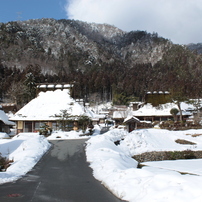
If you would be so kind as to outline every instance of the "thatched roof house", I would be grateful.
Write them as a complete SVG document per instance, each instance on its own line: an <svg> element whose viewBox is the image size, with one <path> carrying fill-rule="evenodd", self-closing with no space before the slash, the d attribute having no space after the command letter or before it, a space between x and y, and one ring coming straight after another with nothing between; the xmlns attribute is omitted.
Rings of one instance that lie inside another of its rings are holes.
<svg viewBox="0 0 202 202"><path fill-rule="evenodd" d="M91 111L80 104L70 97L70 93L69 89L57 89L59 90L52 91L40 92L36 98L32 100L26 105L21 109L11 118L9 118L17 123L18 134L20 132L31 132L38 131L40 128L41 124L45 123L49 125L52 129L57 129L58 121L59 117L64 110L66 111L65 112L71 116L86 116L90 118L91 119L97 116Z"/></svg>

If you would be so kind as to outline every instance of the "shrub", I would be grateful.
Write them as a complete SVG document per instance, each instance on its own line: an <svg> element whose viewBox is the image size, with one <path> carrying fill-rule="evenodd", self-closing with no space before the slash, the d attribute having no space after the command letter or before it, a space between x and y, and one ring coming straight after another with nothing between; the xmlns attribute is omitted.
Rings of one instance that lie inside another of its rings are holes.
<svg viewBox="0 0 202 202"><path fill-rule="evenodd" d="M193 151L189 150L184 150L186 151L183 151L184 158L187 159L196 159L196 157Z"/></svg>
<svg viewBox="0 0 202 202"><path fill-rule="evenodd" d="M69 114L67 110L59 110L62 112L58 114L55 114L55 117L57 117L59 125L59 129L63 131L67 131L73 128L73 117Z"/></svg>
<svg viewBox="0 0 202 202"><path fill-rule="evenodd" d="M190 136L194 137L197 137L202 135L202 134L194 134Z"/></svg>
<svg viewBox="0 0 202 202"><path fill-rule="evenodd" d="M174 121L170 120L166 121L161 122L159 126L163 129L165 129L169 128L174 127Z"/></svg>
<svg viewBox="0 0 202 202"><path fill-rule="evenodd" d="M176 121L177 119L177 113L180 111L176 108L172 108L170 111L170 115L171 113Z"/></svg>
<svg viewBox="0 0 202 202"><path fill-rule="evenodd" d="M182 130L193 129L197 129L201 128L201 125L191 124L189 122L181 121L183 122L179 121L174 121L176 122L169 120L168 121L164 121L159 124L161 125L159 125L161 129L176 130Z"/></svg>
<svg viewBox="0 0 202 202"><path fill-rule="evenodd" d="M78 121L77 119L79 128L83 130L84 131L85 131L90 122L90 120L88 116L78 116Z"/></svg>
<svg viewBox="0 0 202 202"><path fill-rule="evenodd" d="M152 121L152 126L159 125L161 123L158 121L154 121L153 123Z"/></svg>
<svg viewBox="0 0 202 202"><path fill-rule="evenodd" d="M167 153L169 160L173 160L182 159L182 155L183 156L180 151L172 151Z"/></svg>
<svg viewBox="0 0 202 202"><path fill-rule="evenodd" d="M174 151L166 152L168 160L172 160L183 159L196 159L196 157L193 151L189 150L184 150L186 151Z"/></svg>
<svg viewBox="0 0 202 202"><path fill-rule="evenodd" d="M133 158L139 162L139 163L149 161L157 161L170 160L187 159L197 159L202 158L202 151L195 151L189 150L186 150L182 151L171 151L153 152L146 152L139 155L134 155Z"/></svg>
<svg viewBox="0 0 202 202"><path fill-rule="evenodd" d="M50 128L45 122L44 125L41 126L39 132L40 135L45 135L43 136L48 137L50 134L51 136L52 130L51 126Z"/></svg>
<svg viewBox="0 0 202 202"><path fill-rule="evenodd" d="M178 139L174 141L179 144L186 144L195 145L196 143L185 140L181 139Z"/></svg>
<svg viewBox="0 0 202 202"><path fill-rule="evenodd" d="M8 158L4 157L1 156L1 152L0 155L0 172L5 171L6 171L6 169L10 166L13 161L14 160L9 160Z"/></svg>

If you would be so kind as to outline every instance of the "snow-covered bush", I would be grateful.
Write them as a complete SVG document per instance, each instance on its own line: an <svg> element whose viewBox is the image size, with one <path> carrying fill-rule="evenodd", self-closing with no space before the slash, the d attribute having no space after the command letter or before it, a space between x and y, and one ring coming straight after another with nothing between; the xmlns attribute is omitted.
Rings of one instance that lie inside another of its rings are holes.
<svg viewBox="0 0 202 202"><path fill-rule="evenodd" d="M41 126L39 132L40 135L44 135L46 137L50 135L51 135L52 131L52 128L45 123L43 123L45 124Z"/></svg>

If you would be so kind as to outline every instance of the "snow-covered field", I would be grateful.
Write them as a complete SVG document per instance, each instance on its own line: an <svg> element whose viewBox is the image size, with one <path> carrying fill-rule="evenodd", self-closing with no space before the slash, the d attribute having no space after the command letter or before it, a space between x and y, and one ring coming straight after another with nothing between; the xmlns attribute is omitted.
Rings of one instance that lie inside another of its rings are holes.
<svg viewBox="0 0 202 202"><path fill-rule="evenodd" d="M147 165L141 169L137 168L137 162L130 157L136 154L139 154L150 151L178 151L190 149L193 150L202 150L202 136L194 137L191 135L202 134L202 130L171 131L156 129L138 130L128 133L121 129L114 129L100 136L98 125L95 129L95 134L90 138L87 136L80 136L82 132L56 132L47 138L50 140L59 139L67 139L88 138L86 150L87 160L93 170L94 177L99 180L118 197L131 202L169 202L173 201L178 202L197 202L201 201L202 195L202 159L188 160L167 161L157 162L143 162ZM0 183L16 180L31 169L46 151L49 149L50 145L45 137L36 134L22 134L11 139L0 139L0 151L2 155L14 159L14 163L4 172L0 173ZM176 139L184 139L196 143L195 145L182 145L175 142ZM118 146L113 143L118 140L122 140ZM180 172L190 173L192 174L180 174Z"/></svg>
<svg viewBox="0 0 202 202"><path fill-rule="evenodd" d="M94 177L99 180L110 190L119 197L125 200L133 202L169 202L191 202L200 202L202 199L202 171L202 159L194 160L162 161L162 162L143 163L150 165L138 170L137 166L137 162L131 158L132 155L139 154L150 151L164 151L185 150L189 149L196 150L202 150L202 136L192 137L191 134L202 134L202 130L177 131L171 131L155 129L141 130L137 130L130 133L117 129L109 132L101 136L92 137L87 143L86 154L92 168ZM184 139L196 143L196 145L183 145L175 143L175 139ZM114 145L114 141L124 138L124 139L119 146ZM194 175L187 174L183 175L176 171L193 173Z"/></svg>

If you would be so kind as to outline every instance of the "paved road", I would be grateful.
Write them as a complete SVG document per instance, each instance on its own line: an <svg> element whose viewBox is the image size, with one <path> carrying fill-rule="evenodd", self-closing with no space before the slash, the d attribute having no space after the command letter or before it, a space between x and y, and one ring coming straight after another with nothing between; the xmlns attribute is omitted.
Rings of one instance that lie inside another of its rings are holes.
<svg viewBox="0 0 202 202"><path fill-rule="evenodd" d="M0 202L8 202L12 201L19 202L88 202L117 202L121 201L113 195L92 176L92 171L86 162L86 159L84 150L85 138L80 140L68 140L52 141L52 148L39 162L32 170L21 179L16 182L12 183L7 183L0 186Z"/></svg>

